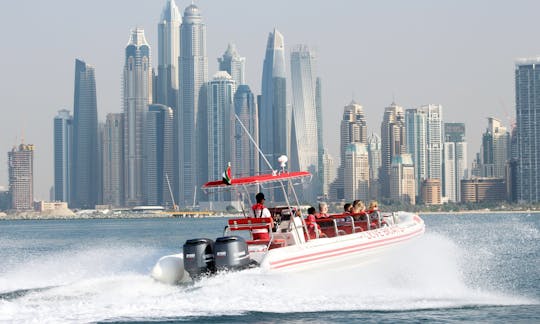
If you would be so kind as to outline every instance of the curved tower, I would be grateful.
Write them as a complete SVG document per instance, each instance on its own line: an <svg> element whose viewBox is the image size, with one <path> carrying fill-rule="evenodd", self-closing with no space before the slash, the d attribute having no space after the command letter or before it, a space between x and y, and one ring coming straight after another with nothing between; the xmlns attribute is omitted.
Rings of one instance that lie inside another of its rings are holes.
<svg viewBox="0 0 540 324"><path fill-rule="evenodd" d="M174 0L169 0L163 9L158 27L158 72L156 89L157 97L157 103L165 105L175 109L177 105L178 85L178 61L180 46L179 30L181 22L181 16Z"/></svg>

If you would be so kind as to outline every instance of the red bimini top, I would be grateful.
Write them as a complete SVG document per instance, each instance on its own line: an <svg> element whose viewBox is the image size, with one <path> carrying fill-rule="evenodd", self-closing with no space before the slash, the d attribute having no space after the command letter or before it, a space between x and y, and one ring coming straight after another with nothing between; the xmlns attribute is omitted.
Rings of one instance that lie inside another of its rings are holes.
<svg viewBox="0 0 540 324"><path fill-rule="evenodd" d="M298 171L296 172L284 172L273 174L265 174L247 177L238 178L234 178L230 180L230 184L222 180L212 181L208 182L202 186L203 189L220 188L232 186L256 185L260 184L276 182L299 179L306 177L310 177L312 175L306 171Z"/></svg>

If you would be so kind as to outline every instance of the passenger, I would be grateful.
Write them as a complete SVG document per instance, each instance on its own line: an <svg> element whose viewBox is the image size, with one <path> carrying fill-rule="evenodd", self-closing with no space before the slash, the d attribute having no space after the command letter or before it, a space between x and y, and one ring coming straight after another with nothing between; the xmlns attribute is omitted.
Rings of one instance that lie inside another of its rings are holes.
<svg viewBox="0 0 540 324"><path fill-rule="evenodd" d="M320 202L319 205L319 212L316 217L319 218L325 218L329 217L328 214L328 204L325 202Z"/></svg>
<svg viewBox="0 0 540 324"><path fill-rule="evenodd" d="M265 198L263 193L258 193L255 198L257 203L252 206L252 210L255 218L265 218L267 217L270 218L271 214L269 210L264 205ZM270 238L269 233L267 228L259 228L257 229L252 229L253 240L269 240Z"/></svg>
<svg viewBox="0 0 540 324"><path fill-rule="evenodd" d="M374 212L374 211L378 211L378 202L374 200L372 200L369 205L368 209L368 213L370 213L370 214Z"/></svg>
<svg viewBox="0 0 540 324"><path fill-rule="evenodd" d="M322 234L319 224L317 224L316 219L316 209L313 207L309 207L307 211L308 212L308 216L306 218L306 226L307 224L309 238L313 239L314 238L320 237Z"/></svg>
<svg viewBox="0 0 540 324"><path fill-rule="evenodd" d="M352 204L350 203L345 203L344 206L344 214L350 214L352 210Z"/></svg>
<svg viewBox="0 0 540 324"><path fill-rule="evenodd" d="M355 200L352 205L352 214L354 215L354 219L357 221L366 220L365 214L366 216L365 207L365 206L363 202L359 200Z"/></svg>

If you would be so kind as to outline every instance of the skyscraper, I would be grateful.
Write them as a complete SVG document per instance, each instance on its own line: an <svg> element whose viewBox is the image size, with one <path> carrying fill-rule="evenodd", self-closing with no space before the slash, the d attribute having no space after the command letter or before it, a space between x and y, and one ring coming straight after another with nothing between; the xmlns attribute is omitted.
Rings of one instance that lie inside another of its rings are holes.
<svg viewBox="0 0 540 324"><path fill-rule="evenodd" d="M163 10L158 27L158 71L156 89L156 103L163 104L176 110L179 83L178 80L178 61L180 46L180 41L179 30L181 22L181 16L174 0L168 0Z"/></svg>
<svg viewBox="0 0 540 324"><path fill-rule="evenodd" d="M465 123L445 123L444 126L445 141L444 146L444 168L443 195L450 201L456 202L460 201L461 195L461 180L466 178L468 172L467 169L467 145L465 137Z"/></svg>
<svg viewBox="0 0 540 324"><path fill-rule="evenodd" d="M353 100L349 105L345 106L343 116L340 127L340 157L341 163L338 172L337 178L333 185L335 194L337 199L345 199L344 187L345 185L345 180L349 175L345 173L345 165L347 149L351 143L360 143L366 145L367 143L367 123L362 106ZM369 173L369 169L365 171Z"/></svg>
<svg viewBox="0 0 540 324"><path fill-rule="evenodd" d="M330 198L331 188L331 184L335 179L336 175L336 171L334 165L334 160L332 156L324 149L322 161L323 165L322 189L322 195L324 199Z"/></svg>
<svg viewBox="0 0 540 324"><path fill-rule="evenodd" d="M269 162L274 166L279 156L284 154L288 155L288 137L289 131L288 127L290 112L287 107L286 92L286 77L284 37L276 28L268 36L266 51L263 67L261 94L261 103L259 107L259 137L260 147ZM261 171L269 170L268 165L261 158L260 167Z"/></svg>
<svg viewBox="0 0 540 324"><path fill-rule="evenodd" d="M145 134L144 150L145 154L144 165L144 184L145 204L150 205L155 205L172 206L173 202L171 194L174 177L174 152L173 131L174 117L172 108L166 106L161 104L151 104L146 115L144 135Z"/></svg>
<svg viewBox="0 0 540 324"><path fill-rule="evenodd" d="M219 68L220 71L225 71L230 74L232 78L236 83L237 86L245 84L245 57L241 57L238 53L235 44L229 43L227 48L225 52L222 57L218 58Z"/></svg>
<svg viewBox="0 0 540 324"><path fill-rule="evenodd" d="M34 145L30 144L21 144L17 147L14 147L8 154L9 189L11 198L11 209L18 210L29 210L33 209L33 161Z"/></svg>
<svg viewBox="0 0 540 324"><path fill-rule="evenodd" d="M368 137L368 143L367 147L369 159L369 165L370 199L378 199L380 196L380 187L379 176L381 164L381 138L377 134L373 133Z"/></svg>
<svg viewBox="0 0 540 324"><path fill-rule="evenodd" d="M346 201L353 201L357 199L365 201L369 199L369 161L367 148L365 143L353 142L348 145L345 153L344 172L346 175L344 178L344 197Z"/></svg>
<svg viewBox="0 0 540 324"><path fill-rule="evenodd" d="M235 82L227 72L223 71L219 71L214 76L212 80L206 84L207 102L207 123L206 127L207 133L207 175L201 180L205 182L211 180L220 179L222 174L229 162L236 164L233 160L232 151L232 146L234 142L234 125L235 121L234 112L233 99L236 88ZM221 192L213 196L218 200L223 200L224 196Z"/></svg>
<svg viewBox="0 0 540 324"><path fill-rule="evenodd" d="M73 158L71 206L79 208L94 208L97 202L99 188L98 187L98 135L96 91L95 72L94 68L83 61L77 59L75 63L74 115L73 120Z"/></svg>
<svg viewBox="0 0 540 324"><path fill-rule="evenodd" d="M248 135L238 122L234 121L234 144L232 147L232 158L234 162L232 166L232 171L235 176L241 176L254 175L258 174L259 166L259 154L255 146L249 138L250 135L258 145L258 116L253 94L248 85L239 85L234 96L234 109L236 114L250 133Z"/></svg>
<svg viewBox="0 0 540 324"><path fill-rule="evenodd" d="M318 162L318 168L319 180L321 184L321 193L325 197L324 191L326 190L326 197L328 197L328 189L324 189L325 183L325 162L324 164L325 156L324 158L325 150L323 140L323 126L322 103L322 81L320 77L317 77L316 81L315 90L315 104L316 108L317 128ZM327 181L326 186L330 185ZM331 172L335 173L334 170Z"/></svg>
<svg viewBox="0 0 540 324"><path fill-rule="evenodd" d="M438 179L442 181L442 159L443 147L442 106L429 104L416 109L407 109L405 119L407 135L407 151L412 157L415 168L416 180L416 189L418 194L422 180L429 179Z"/></svg>
<svg viewBox="0 0 540 324"><path fill-rule="evenodd" d="M506 128L501 123L498 119L489 116L488 121L488 126L485 132L482 136L481 163L481 176L483 177L506 178L506 166L510 159L510 135Z"/></svg>
<svg viewBox="0 0 540 324"><path fill-rule="evenodd" d="M114 207L120 207L124 205L124 172L124 156L123 152L124 148L124 117L122 113L112 113L107 115L104 129L102 149L103 186L103 204L110 205Z"/></svg>
<svg viewBox="0 0 540 324"><path fill-rule="evenodd" d="M386 107L381 125L381 171L378 178L381 180L381 192L384 197L390 197L390 174L392 162L394 157L405 153L407 145L406 141L405 124L404 112L402 107L393 102L389 107Z"/></svg>
<svg viewBox="0 0 540 324"><path fill-rule="evenodd" d="M294 133L295 142L291 143L291 157L296 157L291 162L291 167L296 170L309 171L315 175L316 182L315 186L311 185L303 190L304 196L308 201L314 201L319 193L320 189L319 177L318 173L319 169L319 154L317 109L316 84L317 77L315 55L306 45L299 45L291 52L291 73L292 95L292 116L294 128L290 131Z"/></svg>
<svg viewBox="0 0 540 324"><path fill-rule="evenodd" d="M145 115L148 106L152 101L152 72L150 51L150 47L145 38L144 30L138 27L132 31L130 39L125 51L126 55L124 69L123 87L124 111L124 187L125 204L129 206L139 205L143 203L143 132Z"/></svg>
<svg viewBox="0 0 540 324"><path fill-rule="evenodd" d="M400 201L408 204L415 205L416 201L416 193L415 184L414 167L412 159L410 154L401 154L399 155L395 155L391 164L390 171L390 198L395 201Z"/></svg>
<svg viewBox="0 0 540 324"><path fill-rule="evenodd" d="M206 26L203 22L199 8L192 4L184 10L184 18L180 28L180 41L181 39L179 62L179 90L178 117L179 172L180 194L179 203L187 204L192 202L195 192L203 182L200 180L201 174L206 173L201 164L205 160L200 157L206 154L206 145L203 138L206 126L201 127L201 123L205 124L204 115L204 107L200 107L206 98L205 94L200 92L202 87L208 79L208 67L206 51Z"/></svg>
<svg viewBox="0 0 540 324"><path fill-rule="evenodd" d="M72 151L72 126L73 118L71 115L69 110L62 109L54 119L54 200L70 203Z"/></svg>

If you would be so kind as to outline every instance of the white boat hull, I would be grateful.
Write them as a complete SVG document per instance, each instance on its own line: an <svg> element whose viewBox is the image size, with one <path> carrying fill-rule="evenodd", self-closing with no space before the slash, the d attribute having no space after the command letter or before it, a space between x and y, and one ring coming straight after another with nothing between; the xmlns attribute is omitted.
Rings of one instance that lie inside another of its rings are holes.
<svg viewBox="0 0 540 324"><path fill-rule="evenodd" d="M310 270L315 268L340 267L348 268L357 266L364 262L370 262L374 256L398 244L423 234L425 229L423 220L415 214L402 212L397 214L400 220L399 224L363 232L327 238L323 238L312 240L303 244L284 247L267 251L261 261L261 267L268 271L277 271L281 272Z"/></svg>

